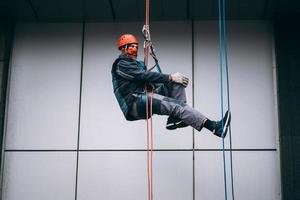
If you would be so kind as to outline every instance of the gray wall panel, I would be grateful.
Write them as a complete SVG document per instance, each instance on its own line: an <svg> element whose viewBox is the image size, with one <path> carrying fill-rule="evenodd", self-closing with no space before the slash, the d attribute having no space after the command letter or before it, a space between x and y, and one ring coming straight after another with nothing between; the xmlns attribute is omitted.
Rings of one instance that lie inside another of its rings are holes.
<svg viewBox="0 0 300 200"><path fill-rule="evenodd" d="M122 33L132 33L139 36L139 41L143 41L140 32L141 25L134 23L124 24L87 24L84 61L82 107L81 134L80 148L86 149L119 148L146 148L146 125L144 120L132 122L126 121L113 94L111 79L111 66L114 60L120 53L116 47L117 40ZM191 78L192 74L191 57L191 31L188 23L154 23L152 36L156 39L153 41L157 48L157 53L161 62L162 70L166 73L181 71ZM191 148L192 145L191 128L170 132L165 129L166 117L154 117L154 138L155 148ZM142 43L139 50L139 59L143 60ZM191 103L191 85L187 89L187 94ZM180 56L173 56L181 52L183 49L184 53ZM169 30L174 29L174 34L170 35Z"/></svg>
<svg viewBox="0 0 300 200"><path fill-rule="evenodd" d="M240 152L234 153L235 185L236 199L241 199L250 200L254 199L275 200L281 200L280 175L279 156L279 152L277 151L275 152ZM229 157L227 154L227 158Z"/></svg>
<svg viewBox="0 0 300 200"><path fill-rule="evenodd" d="M234 148L276 148L276 142L275 105L273 77L272 48L272 33L270 24L266 22L250 21L234 21L229 23L228 30L228 46L230 89L231 94L232 124L232 129ZM220 82L219 59L218 45L217 22L197 22L195 28L195 107L199 109L210 118L215 119L220 119L221 113L220 109L221 105L220 100ZM214 148L222 143L215 138L212 139L208 132L203 130L203 134L197 134L197 147L202 148ZM224 87L224 111L227 107L226 85L225 78L225 70L223 71Z"/></svg>
<svg viewBox="0 0 300 200"><path fill-rule="evenodd" d="M79 159L78 192L78 200L83 200L87 199L91 200L102 199L112 200L116 199L133 200L146 199L147 194L146 163L146 152L81 152Z"/></svg>
<svg viewBox="0 0 300 200"><path fill-rule="evenodd" d="M87 199L92 200L100 199L113 200L117 199L134 200L147 199L147 179L146 156L146 152L81 152L80 157L78 191L78 200L83 200ZM154 199L171 199L175 200L192 199L192 152L154 152L153 159L153 183Z"/></svg>
<svg viewBox="0 0 300 200"><path fill-rule="evenodd" d="M9 100L6 149L65 149L76 148L78 129L78 113L79 99L81 56L81 24L20 24L16 27L11 68L11 74Z"/></svg>
<svg viewBox="0 0 300 200"><path fill-rule="evenodd" d="M153 167L154 175L153 179L154 189L153 188L154 195L154 199L162 199L183 200L181 199L192 200L193 198L193 165L192 159L193 157L192 152L181 152L176 151L172 152L154 152L153 159Z"/></svg>
<svg viewBox="0 0 300 200"><path fill-rule="evenodd" d="M233 152L234 185L235 191L235 199L251 200L255 199L264 200L280 200L280 181L278 161L278 152ZM224 188L223 167L222 152L196 152L195 160L196 188L196 199L203 199L207 200L224 199ZM231 189L230 168L229 153L226 153L227 163L226 167L227 169L227 177L228 199L231 199Z"/></svg>
<svg viewBox="0 0 300 200"><path fill-rule="evenodd" d="M73 200L75 195L76 153L66 152L8 152L6 154L4 170L3 199L8 200L51 200Z"/></svg>

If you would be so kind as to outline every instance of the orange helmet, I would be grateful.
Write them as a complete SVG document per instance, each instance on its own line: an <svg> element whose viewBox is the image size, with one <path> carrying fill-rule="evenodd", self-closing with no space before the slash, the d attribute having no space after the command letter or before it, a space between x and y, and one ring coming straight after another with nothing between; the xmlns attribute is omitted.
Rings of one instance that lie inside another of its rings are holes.
<svg viewBox="0 0 300 200"><path fill-rule="evenodd" d="M135 43L138 44L138 41L134 35L130 34L125 34L121 36L118 41L117 45L119 50L120 50L122 46L129 44Z"/></svg>

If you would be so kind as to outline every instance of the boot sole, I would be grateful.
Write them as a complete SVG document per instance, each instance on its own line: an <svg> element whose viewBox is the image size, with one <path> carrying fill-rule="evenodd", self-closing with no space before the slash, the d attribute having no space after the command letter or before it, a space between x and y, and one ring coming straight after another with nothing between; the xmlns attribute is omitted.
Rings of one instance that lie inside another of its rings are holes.
<svg viewBox="0 0 300 200"><path fill-rule="evenodd" d="M179 123L175 123L167 125L166 128L166 129L170 130L174 130L178 128L183 128L188 126L188 125L181 121Z"/></svg>
<svg viewBox="0 0 300 200"><path fill-rule="evenodd" d="M230 125L231 119L231 113L232 112L228 111L228 116L226 122L225 120L224 129L221 137L224 138L226 137L229 125Z"/></svg>

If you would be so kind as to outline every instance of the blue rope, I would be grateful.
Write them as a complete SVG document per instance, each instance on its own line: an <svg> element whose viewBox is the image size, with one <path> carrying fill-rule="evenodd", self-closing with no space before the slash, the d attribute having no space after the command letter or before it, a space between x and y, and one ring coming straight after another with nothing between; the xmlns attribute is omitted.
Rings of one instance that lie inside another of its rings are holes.
<svg viewBox="0 0 300 200"><path fill-rule="evenodd" d="M219 49L220 68L220 75L221 99L221 116L223 116L224 105L223 104L223 53L222 34L222 22L223 18L222 11L222 5L223 7L221 0L218 1L219 9ZM222 138L222 147L223 163L224 189L224 196L225 200L227 200L227 179L226 174L227 176L226 169L226 164L225 145L225 141L223 137ZM222 119L222 131L224 128L224 124Z"/></svg>
<svg viewBox="0 0 300 200"><path fill-rule="evenodd" d="M227 48L228 50L227 39L226 21L225 14L226 14L225 9L225 0L219 0L219 44L220 62L220 66L221 88L221 116L223 116L224 109L223 100L224 102L223 87L223 47L224 49L225 65L226 69L226 73L227 93L227 104L229 112L231 110L230 105L230 93L229 80L228 59L228 55ZM231 177L231 184L232 200L234 200L234 189L233 170L232 149L232 140L231 127L229 127L230 149L230 155ZM225 142L223 137L222 142L223 161L224 173L224 186L225 200L227 200L227 180L226 165L225 146ZM222 120L222 130L224 126L223 121ZM222 43L223 41L224 39L224 44Z"/></svg>
<svg viewBox="0 0 300 200"><path fill-rule="evenodd" d="M231 111L230 102L230 88L229 79L228 60L228 55L227 48L228 50L227 39L227 31L226 26L227 28L226 21L225 3L224 1L226 0L223 0L223 24L222 22L223 28L224 47L225 61L226 69L227 95L227 102L228 110ZM229 126L229 131L230 149L230 157L231 175L231 184L232 200L234 200L234 176L233 172L234 172L233 168L232 149L232 141L231 126Z"/></svg>

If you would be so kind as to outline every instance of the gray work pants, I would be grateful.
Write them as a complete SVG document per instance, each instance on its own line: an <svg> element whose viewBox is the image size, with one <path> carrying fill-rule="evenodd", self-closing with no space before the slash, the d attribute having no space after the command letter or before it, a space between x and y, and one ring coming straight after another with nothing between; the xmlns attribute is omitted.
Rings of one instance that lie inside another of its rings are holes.
<svg viewBox="0 0 300 200"><path fill-rule="evenodd" d="M169 115L167 116L178 118L187 124L199 131L201 130L206 119L204 115L187 104L186 103L186 95L185 88L180 84L172 83L164 84L157 88L154 92L152 102L153 100L152 106L153 114L164 115ZM145 119L146 115L145 94L134 94L135 98L132 108L130 112L131 116L136 119ZM150 95L148 92L148 104L150 107Z"/></svg>

